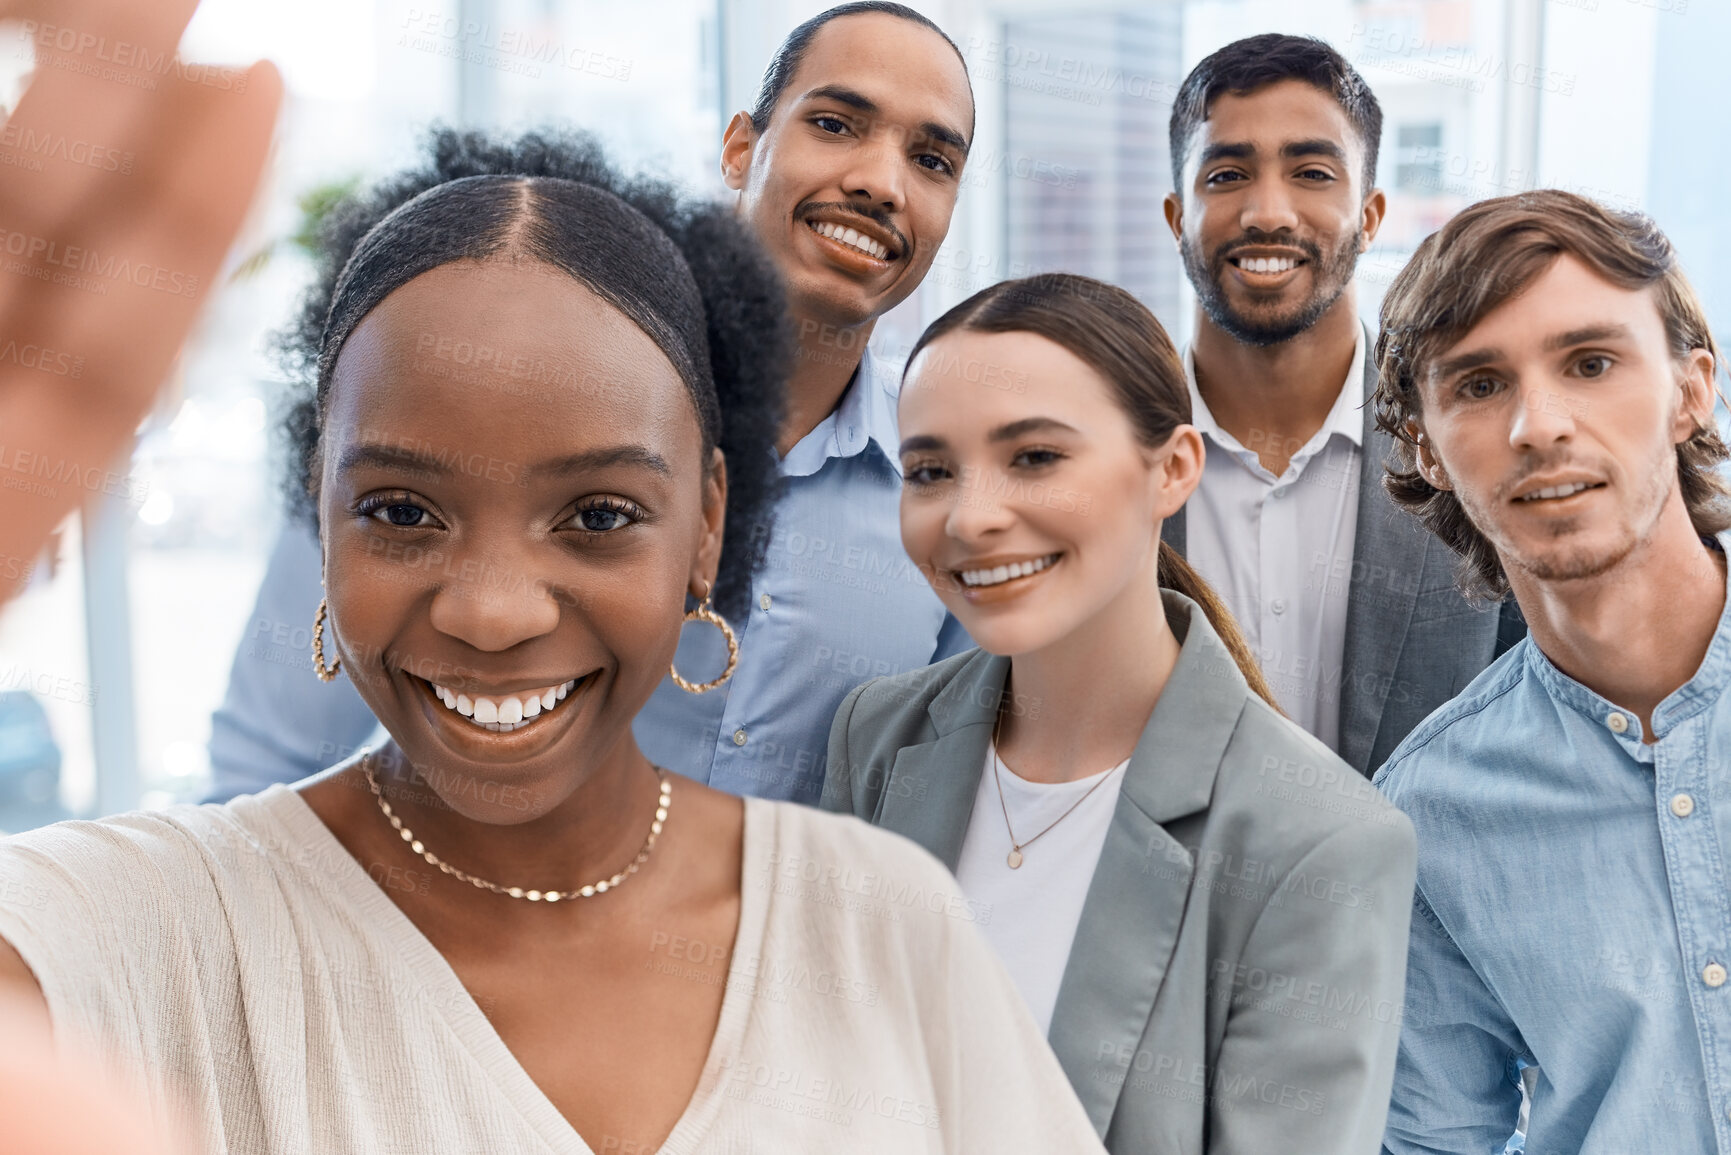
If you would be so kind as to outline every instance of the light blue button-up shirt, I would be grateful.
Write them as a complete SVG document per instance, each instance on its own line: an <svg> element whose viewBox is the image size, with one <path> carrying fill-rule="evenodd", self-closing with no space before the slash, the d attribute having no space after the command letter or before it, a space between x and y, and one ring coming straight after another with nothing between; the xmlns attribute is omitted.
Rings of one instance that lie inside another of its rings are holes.
<svg viewBox="0 0 1731 1155"><path fill-rule="evenodd" d="M749 618L739 632L739 666L728 684L702 695L688 694L666 677L633 724L647 757L663 766L730 792L815 803L821 789L830 723L846 692L871 677L922 666L973 645L902 551L899 527L900 476L895 408L900 368L866 355L837 409L798 443L779 464L784 486L765 563L753 586ZM310 671L310 627L320 591L318 542L299 524L287 526L274 552L244 642L236 655L224 704L212 718L212 802L313 774L385 736L347 678L321 684ZM685 625L675 665L689 681L704 682L724 669L726 651L720 630L698 621Z"/></svg>
<svg viewBox="0 0 1731 1155"><path fill-rule="evenodd" d="M729 683L702 695L691 695L664 678L633 726L640 748L654 762L729 792L815 804L821 791L830 723L845 694L869 678L921 667L973 645L905 553L900 538L899 436L895 412L900 367L877 360L868 350L839 406L790 450L779 466L784 488L766 558L752 588L749 618L738 631L739 664ZM725 667L726 649L719 629L694 621L684 628L674 665L689 682L707 681Z"/></svg>
<svg viewBox="0 0 1731 1155"><path fill-rule="evenodd" d="M1374 781L1415 823L1419 859L1405 1014L1385 1147L1391 1153L1500 1151L1513 1130L1520 1104L1519 1067L1539 1066L1525 1149L1535 1155L1731 1152L1731 889L1726 862L1731 843L1731 597L1697 675L1663 700L1653 712L1654 743L1644 744L1640 719L1559 671L1528 637L1406 738Z"/></svg>

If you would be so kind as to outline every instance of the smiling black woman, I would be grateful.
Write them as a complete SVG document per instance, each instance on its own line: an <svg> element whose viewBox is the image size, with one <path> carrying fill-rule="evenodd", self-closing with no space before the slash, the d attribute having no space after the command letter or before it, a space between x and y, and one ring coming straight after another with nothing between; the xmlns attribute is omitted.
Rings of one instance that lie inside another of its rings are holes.
<svg viewBox="0 0 1731 1155"><path fill-rule="evenodd" d="M1099 1151L1087 1119L944 869L908 842L805 807L723 794L652 765L631 726L674 658L688 599L749 589L751 550L724 546L725 519L769 497L771 422L740 432L732 416L773 402L787 361L775 276L725 209L684 207L668 188L617 177L585 138L532 137L506 146L444 132L432 146L468 175L423 186L405 177L334 226L355 240L327 300L314 293L302 328L314 390L298 412L304 479L318 512L325 584L315 671L345 671L392 739L312 779L227 803L47 827L0 846L0 889L43 896L41 908L0 907L0 983L45 1006L55 1026L119 1054L164 1102L185 1101L204 1151Z"/></svg>

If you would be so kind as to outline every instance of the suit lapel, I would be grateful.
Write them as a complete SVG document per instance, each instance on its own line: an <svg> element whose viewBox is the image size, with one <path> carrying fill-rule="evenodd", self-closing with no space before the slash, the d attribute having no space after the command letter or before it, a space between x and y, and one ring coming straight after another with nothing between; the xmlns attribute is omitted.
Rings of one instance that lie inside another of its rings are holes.
<svg viewBox="0 0 1731 1155"><path fill-rule="evenodd" d="M1163 825L1208 807L1217 772L1250 690L1199 607L1171 591L1162 592L1182 644L1179 660L1134 750L1106 839L1087 894L1054 1009L1049 1040L1099 1134L1105 1135L1123 1086L1123 1056L1133 1054L1142 1037L1176 945L1191 887L1194 865L1189 851L1167 833Z"/></svg>
<svg viewBox="0 0 1731 1155"><path fill-rule="evenodd" d="M1344 643L1339 728L1341 758L1362 770L1375 742L1383 710L1419 594L1432 537L1416 519L1400 510L1384 491L1382 480L1394 440L1376 427L1373 396L1378 380L1368 332L1364 373L1363 452L1356 518L1356 535L1349 573L1348 613Z"/></svg>
<svg viewBox="0 0 1731 1155"><path fill-rule="evenodd" d="M877 824L913 839L945 863L954 873L971 816L998 705L1010 668L1009 659L981 651L976 653L927 707L938 737L933 741L903 748L897 753L883 792Z"/></svg>

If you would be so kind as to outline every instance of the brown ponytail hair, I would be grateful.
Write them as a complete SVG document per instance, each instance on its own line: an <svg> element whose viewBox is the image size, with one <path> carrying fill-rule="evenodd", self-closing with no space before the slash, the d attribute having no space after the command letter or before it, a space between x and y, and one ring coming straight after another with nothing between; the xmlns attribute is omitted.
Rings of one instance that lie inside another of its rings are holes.
<svg viewBox="0 0 1731 1155"><path fill-rule="evenodd" d="M926 329L909 352L909 367L928 344L955 330L968 330L986 333L1030 332L1058 344L1098 372L1110 384L1140 443L1152 449L1164 445L1176 428L1191 421L1190 397L1180 357L1170 338L1151 311L1126 290L1091 278L1065 273L1047 273L999 283L977 293L942 315ZM1197 603L1228 650L1252 691L1275 709L1279 709L1257 663L1226 605L1176 550L1161 541L1157 561L1157 582Z"/></svg>

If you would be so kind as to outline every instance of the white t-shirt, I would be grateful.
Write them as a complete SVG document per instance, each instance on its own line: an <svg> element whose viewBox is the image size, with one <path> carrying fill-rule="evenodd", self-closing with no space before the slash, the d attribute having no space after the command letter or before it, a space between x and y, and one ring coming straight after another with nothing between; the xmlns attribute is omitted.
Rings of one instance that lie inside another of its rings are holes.
<svg viewBox="0 0 1731 1155"><path fill-rule="evenodd" d="M442 956L292 789L275 784L256 797L46 827L0 841L0 936L12 942L41 983L56 1034L101 1047L131 1072L160 1111L180 1105L201 1153L263 1155L509 1152L513 1155L592 1155L590 1148L525 1072ZM660 1155L730 1155L737 1152L920 1152L1104 1152L1064 1073L970 921L970 909L943 865L909 841L845 816L746 798L740 919L717 1028L698 1088ZM676 978L688 964L670 955L658 964Z"/></svg>
<svg viewBox="0 0 1731 1155"><path fill-rule="evenodd" d="M1047 1032L1084 903L1107 834L1129 760L1098 774L1067 783L1049 784L1023 780L998 761L994 745L990 745L955 874L966 896L991 916L981 927L1021 992L1042 1032ZM1012 843L1006 826L1005 809L1018 841L1023 842L1023 861L1017 869L1007 865ZM1031 845L1026 842L1050 826L1050 830Z"/></svg>

